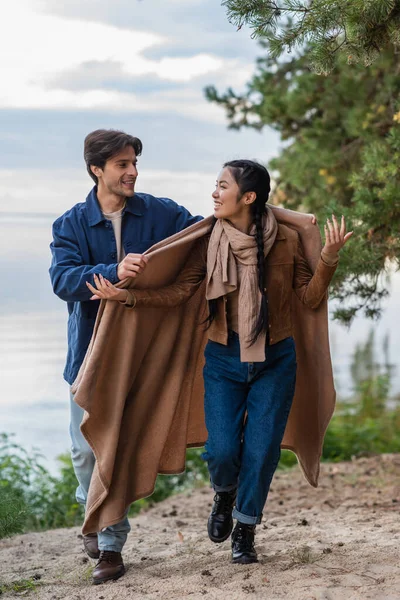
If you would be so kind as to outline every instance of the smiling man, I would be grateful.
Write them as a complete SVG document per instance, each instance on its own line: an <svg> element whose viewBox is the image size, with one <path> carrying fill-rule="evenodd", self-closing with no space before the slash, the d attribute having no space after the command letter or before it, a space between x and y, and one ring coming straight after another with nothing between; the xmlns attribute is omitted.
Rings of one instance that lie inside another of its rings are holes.
<svg viewBox="0 0 400 600"><path fill-rule="evenodd" d="M75 380L92 336L99 303L90 301L92 293L86 285L86 281L94 281L95 275L101 275L114 284L128 277L135 277L146 268L146 258L141 254L154 244L198 221L202 217L194 217L184 208L171 200L135 192L135 186L138 175L137 160L142 152L142 142L137 138L120 131L108 130L96 130L85 137L84 156L88 172L96 184L87 197L85 202L77 204L56 220L53 226L52 259L50 275L54 293L67 303L69 315L68 322L68 351L64 377L71 386ZM130 528L127 516L123 521L96 534L84 537L84 548L90 557L99 559L93 574L93 583L100 583L120 577L125 572L121 553ZM79 483L76 495L77 501L85 506L95 460L92 450L80 431L83 411L74 401L71 393L71 421L70 426L72 463Z"/></svg>

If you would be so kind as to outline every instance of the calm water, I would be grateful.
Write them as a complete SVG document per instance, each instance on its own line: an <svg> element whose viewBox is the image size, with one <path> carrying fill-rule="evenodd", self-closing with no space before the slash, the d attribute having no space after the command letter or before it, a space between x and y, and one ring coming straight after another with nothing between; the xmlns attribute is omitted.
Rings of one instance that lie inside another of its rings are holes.
<svg viewBox="0 0 400 600"><path fill-rule="evenodd" d="M69 449L68 424L69 418L68 395L68 385L61 379L66 352L66 308L63 302L53 295L48 278L49 255L48 244L50 240L51 224L56 213L49 212L40 214L26 214L0 213L0 246L2 258L0 272L2 286L0 324L0 431L16 433L16 440L28 448L37 446L45 457L47 466L54 470L56 456ZM356 343L365 340L373 325L379 342L386 333L390 333L390 358L397 368L391 393L400 393L400 336L396 335L399 331L400 277L398 273L392 279L392 293L385 310L382 320L374 325L364 319L359 318L349 331L335 323L330 327L337 389L342 397L351 394L351 381L349 375L349 362ZM201 207L192 206L194 212L204 212Z"/></svg>

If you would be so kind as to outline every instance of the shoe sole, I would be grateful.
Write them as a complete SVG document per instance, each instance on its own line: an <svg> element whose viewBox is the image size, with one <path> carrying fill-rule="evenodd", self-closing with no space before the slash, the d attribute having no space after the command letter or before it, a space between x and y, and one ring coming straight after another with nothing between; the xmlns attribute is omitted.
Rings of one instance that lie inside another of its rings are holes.
<svg viewBox="0 0 400 600"><path fill-rule="evenodd" d="M124 575L126 572L124 568L120 573L113 576L114 577L110 577L99 579L94 579L93 577L92 581L93 585L97 585L105 583L109 581L114 581L118 579Z"/></svg>
<svg viewBox="0 0 400 600"><path fill-rule="evenodd" d="M85 551L85 552L89 558L93 559L97 559L96 560L100 558L100 552L99 552L95 554L90 552L86 550Z"/></svg>
<svg viewBox="0 0 400 600"><path fill-rule="evenodd" d="M230 536L232 532L233 528L233 520L232 522L229 531L223 538L215 538L210 532L210 524L208 521L208 527L207 527L209 539L214 543L221 543L227 540Z"/></svg>
<svg viewBox="0 0 400 600"><path fill-rule="evenodd" d="M259 563L258 558L253 558L255 559L250 558L242 557L241 558L235 559L232 558L231 562L234 564L246 564Z"/></svg>

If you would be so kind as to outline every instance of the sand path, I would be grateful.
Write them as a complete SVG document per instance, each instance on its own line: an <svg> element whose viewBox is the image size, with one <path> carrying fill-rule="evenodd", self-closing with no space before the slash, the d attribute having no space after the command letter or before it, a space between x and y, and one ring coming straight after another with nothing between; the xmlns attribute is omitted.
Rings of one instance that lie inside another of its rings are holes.
<svg viewBox="0 0 400 600"><path fill-rule="evenodd" d="M205 525L212 501L212 490L204 488L171 498L131 520L132 531L124 550L127 573L120 581L99 586L91 586L91 572L94 565L82 552L78 529L60 530L22 535L0 542L0 580L2 584L31 578L38 583L34 591L7 591L1 597L5 599L22 595L45 600L170 600L181 599L196 600L277 599L294 600L400 600L400 455L384 455L346 463L323 465L319 489L313 489L304 480L298 468L276 474L262 524L258 529L256 538L260 561L258 565L239 566L230 564L229 541L219 545L212 544L207 537Z"/></svg>

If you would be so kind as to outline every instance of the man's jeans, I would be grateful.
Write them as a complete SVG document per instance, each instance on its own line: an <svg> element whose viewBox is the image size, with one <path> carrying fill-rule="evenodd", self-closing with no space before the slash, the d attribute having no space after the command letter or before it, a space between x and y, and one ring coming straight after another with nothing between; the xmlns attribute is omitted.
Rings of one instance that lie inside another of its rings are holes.
<svg viewBox="0 0 400 600"><path fill-rule="evenodd" d="M70 410L71 414L70 433L72 443L71 452L72 461L75 473L79 484L76 493L76 500L85 506L91 478L95 462L95 457L89 445L81 432L80 427L84 412L73 400L73 395L70 391ZM127 516L123 521L107 528L98 533L98 544L101 551L108 551L121 552L127 538L130 528L129 521Z"/></svg>
<svg viewBox="0 0 400 600"><path fill-rule="evenodd" d="M259 524L272 479L280 458L280 447L294 395L296 374L296 357L294 340L290 337L266 348L266 361L257 363L240 363L239 336L230 330L228 347L209 340L205 351L206 363L204 369L205 393L205 412L208 437L203 458L207 460L212 484L215 491L219 492L237 489L236 507L233 512L233 517L246 524Z"/></svg>

